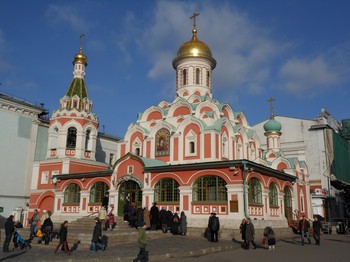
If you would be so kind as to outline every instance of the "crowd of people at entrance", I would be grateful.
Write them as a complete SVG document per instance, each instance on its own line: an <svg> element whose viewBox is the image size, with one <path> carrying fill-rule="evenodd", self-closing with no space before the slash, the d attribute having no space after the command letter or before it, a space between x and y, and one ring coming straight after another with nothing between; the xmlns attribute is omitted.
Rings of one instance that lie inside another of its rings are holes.
<svg viewBox="0 0 350 262"><path fill-rule="evenodd" d="M187 232L187 218L184 211L180 212L180 217L177 212L173 212L164 208L159 209L156 203L153 204L149 211L148 208L139 206L137 208L133 205L126 205L124 212L124 221L128 222L130 227L138 227L139 223L144 223L145 230L162 230L163 233L167 233L169 231L175 235L181 235L186 236Z"/></svg>

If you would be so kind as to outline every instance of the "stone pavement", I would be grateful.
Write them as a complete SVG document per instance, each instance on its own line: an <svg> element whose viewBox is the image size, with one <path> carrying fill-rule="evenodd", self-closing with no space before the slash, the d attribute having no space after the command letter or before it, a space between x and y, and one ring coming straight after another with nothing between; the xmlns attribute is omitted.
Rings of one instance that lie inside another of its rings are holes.
<svg viewBox="0 0 350 262"><path fill-rule="evenodd" d="M68 256L63 251L59 254L54 254L54 249L59 241L55 239L49 246L34 244L32 249L28 250L17 250L7 253L0 253L0 261L24 261L28 262L33 261L117 261L132 261L136 256L139 250L135 238L135 243L131 244L120 244L116 246L110 246L107 250L94 253L89 251L86 246L81 246L70 243L72 249L72 254ZM239 254L242 252L240 241L235 241L223 240L216 243L211 243L204 239L193 238L185 236L175 236L168 234L162 238L149 240L147 248L149 252L149 261L182 260L189 261L191 256L194 259L199 256L211 254L218 252L227 251ZM350 236L338 235L324 235L324 240L328 239L332 240L334 244L341 240L350 243ZM292 239L281 240L280 243L284 245L296 246L300 246L300 238L297 236ZM234 256L239 260L238 257Z"/></svg>

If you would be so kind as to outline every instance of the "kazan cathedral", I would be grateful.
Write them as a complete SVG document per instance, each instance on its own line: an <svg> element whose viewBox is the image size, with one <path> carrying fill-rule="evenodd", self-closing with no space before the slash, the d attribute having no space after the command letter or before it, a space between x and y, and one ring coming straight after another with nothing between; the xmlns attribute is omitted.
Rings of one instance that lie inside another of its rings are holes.
<svg viewBox="0 0 350 262"><path fill-rule="evenodd" d="M220 219L222 228L237 228L244 217L250 217L256 226L261 228L273 224L275 228L287 228L290 221L297 219L301 216L312 217L312 213L308 169L306 163L295 158L286 158L280 148L281 124L274 119L273 113L264 126L267 143L267 149L263 151L256 133L249 125L243 112L235 112L230 105L213 98L212 73L216 66L216 62L208 45L198 39L198 35L194 16L192 38L181 46L172 62L175 72L176 96L173 101L161 101L138 115L135 123L130 124L124 138L115 143L116 156L111 165L96 161L96 151L98 134L98 119L92 110L92 103L89 98L84 79L87 60L81 45L79 53L74 57L74 76L66 94L60 101L60 107L52 114L48 131L48 144L46 160L38 162L34 167L30 199L30 213L35 209L52 211L54 221L73 220L96 213L100 209L103 196L109 191L109 205L114 207L115 216L123 216L125 207L131 205L150 208L154 202L161 208L175 212L186 212L189 227L206 227L209 215L214 211Z"/></svg>

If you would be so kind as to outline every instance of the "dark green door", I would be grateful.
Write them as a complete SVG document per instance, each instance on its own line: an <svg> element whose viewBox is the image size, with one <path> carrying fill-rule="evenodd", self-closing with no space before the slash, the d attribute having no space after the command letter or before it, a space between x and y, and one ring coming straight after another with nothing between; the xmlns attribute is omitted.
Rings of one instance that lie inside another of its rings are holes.
<svg viewBox="0 0 350 262"><path fill-rule="evenodd" d="M125 212L125 210L128 206L133 205L136 207L138 206L142 206L142 191L138 183L134 181L130 180L126 181L122 184L121 185L119 189L118 208L118 216L123 216Z"/></svg>

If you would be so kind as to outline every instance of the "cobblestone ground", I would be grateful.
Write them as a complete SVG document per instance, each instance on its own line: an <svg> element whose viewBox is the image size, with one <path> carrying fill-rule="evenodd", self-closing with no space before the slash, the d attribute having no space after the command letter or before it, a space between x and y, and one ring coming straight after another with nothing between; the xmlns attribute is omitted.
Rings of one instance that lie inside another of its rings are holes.
<svg viewBox="0 0 350 262"><path fill-rule="evenodd" d="M159 239L149 240L147 248L149 252L149 261L163 261L167 260L176 261L197 261L199 257L204 261L213 261L216 259L204 260L213 256L218 258L216 260L225 261L232 261L241 258L245 261L264 261L263 256L267 251L261 246L256 250L246 251L241 249L241 243L238 241L229 241L227 240L214 243L209 242L204 239L198 239L181 236L175 236L169 235ZM123 244L116 246L110 246L107 250L94 253L89 251L87 246L70 244L72 251L70 256L66 255L63 251L59 254L54 254L54 250L59 240L55 240L47 246L43 245L33 244L32 249L19 250L15 250L8 253L1 253L0 257L0 261L24 261L28 262L33 261L132 261L136 256L138 252L138 247L135 239L135 244ZM288 239L279 241L276 248L279 251L275 253L274 257L282 256L285 261L296 261L291 259L297 255L295 252L306 252L303 260L297 259L297 261L305 261L313 259L313 253L319 251L330 253L334 250L338 250L338 256L342 257L341 253L344 248L346 260L336 260L339 261L348 261L348 248L350 248L350 236L346 235L322 235L322 246L309 245L301 246L299 238ZM317 261L329 261L329 259L325 260L320 259Z"/></svg>

